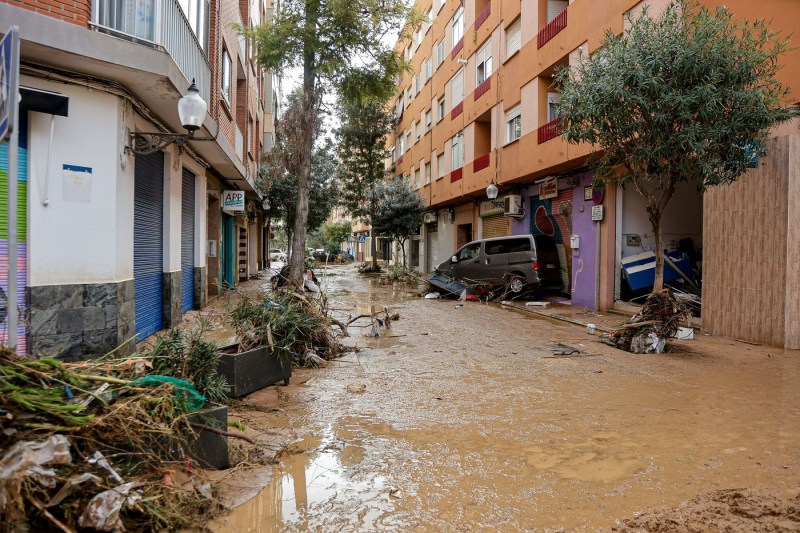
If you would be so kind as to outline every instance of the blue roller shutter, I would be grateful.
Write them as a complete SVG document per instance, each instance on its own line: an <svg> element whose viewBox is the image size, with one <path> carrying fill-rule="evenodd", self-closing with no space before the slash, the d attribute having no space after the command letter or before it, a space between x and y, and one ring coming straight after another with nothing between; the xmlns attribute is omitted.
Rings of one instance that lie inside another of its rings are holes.
<svg viewBox="0 0 800 533"><path fill-rule="evenodd" d="M184 313L194 308L194 259L195 183L195 175L185 169L183 170L182 201L181 253L182 287L182 312Z"/></svg>
<svg viewBox="0 0 800 533"><path fill-rule="evenodd" d="M134 213L134 260L135 306L137 341L145 339L163 328L163 170L164 160L163 153L159 152L149 155L137 155L135 164Z"/></svg>

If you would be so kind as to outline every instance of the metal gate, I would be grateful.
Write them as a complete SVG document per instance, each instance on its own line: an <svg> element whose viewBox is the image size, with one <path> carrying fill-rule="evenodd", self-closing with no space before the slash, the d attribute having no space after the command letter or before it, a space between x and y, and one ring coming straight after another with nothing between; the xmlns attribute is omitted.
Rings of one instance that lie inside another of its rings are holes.
<svg viewBox="0 0 800 533"><path fill-rule="evenodd" d="M489 238L507 236L508 234L508 218L501 214L499 215L494 215L483 218L483 234L482 238Z"/></svg>
<svg viewBox="0 0 800 533"><path fill-rule="evenodd" d="M135 310L137 341L141 341L163 328L163 173L164 157L162 152L146 155L137 155L135 163L134 212L134 270L135 292Z"/></svg>
<svg viewBox="0 0 800 533"><path fill-rule="evenodd" d="M19 113L18 124L19 129L17 159L18 164L17 187L17 290L16 298L8 294L9 269L8 264L8 199L9 141L0 143L0 343L8 344L8 314L18 310L19 316L17 331L17 354L27 354L27 332L28 302L26 297L28 280L27 276L28 258L27 227L27 182L28 160L27 131L27 113Z"/></svg>
<svg viewBox="0 0 800 533"><path fill-rule="evenodd" d="M194 308L194 273L195 197L195 175L184 168L182 182L182 201L181 252L182 290L182 305L180 310L184 313Z"/></svg>
<svg viewBox="0 0 800 533"><path fill-rule="evenodd" d="M426 257L426 272L433 272L436 266L438 266L438 223L436 222L426 224L426 247L425 251Z"/></svg>

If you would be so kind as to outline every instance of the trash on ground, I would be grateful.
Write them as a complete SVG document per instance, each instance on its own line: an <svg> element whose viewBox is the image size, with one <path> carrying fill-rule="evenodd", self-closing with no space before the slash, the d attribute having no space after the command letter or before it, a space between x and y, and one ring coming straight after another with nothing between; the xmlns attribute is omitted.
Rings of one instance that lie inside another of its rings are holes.
<svg viewBox="0 0 800 533"><path fill-rule="evenodd" d="M467 287L465 284L444 274L436 273L429 278L428 282L431 286L441 290L443 294L453 297L453 296L458 297Z"/></svg>
<svg viewBox="0 0 800 533"><path fill-rule="evenodd" d="M550 307L550 302L544 301L530 301L525 303L525 305L529 307L539 307L546 308Z"/></svg>
<svg viewBox="0 0 800 533"><path fill-rule="evenodd" d="M636 353L661 353L666 349L666 340L675 337L680 327L687 326L692 316L691 311L666 288L649 296L638 313L623 323L607 336L602 337L601 341L612 346Z"/></svg>
<svg viewBox="0 0 800 533"><path fill-rule="evenodd" d="M351 393L356 394L361 394L365 392L366 388L366 384L362 384L354 385L356 384L351 384L346 387L346 390Z"/></svg>
<svg viewBox="0 0 800 533"><path fill-rule="evenodd" d="M426 299L436 299L440 298L440 293L436 292L429 292L431 293L427 293L424 297Z"/></svg>

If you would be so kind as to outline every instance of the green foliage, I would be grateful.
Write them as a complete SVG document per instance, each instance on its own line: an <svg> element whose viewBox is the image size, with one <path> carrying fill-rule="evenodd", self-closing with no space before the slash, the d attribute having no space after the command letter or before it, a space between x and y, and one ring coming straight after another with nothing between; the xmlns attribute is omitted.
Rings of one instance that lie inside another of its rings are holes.
<svg viewBox="0 0 800 533"><path fill-rule="evenodd" d="M387 278L389 282L396 282L408 284L413 284L418 282L419 278L412 272L407 269L404 265L398 264L391 264L387 270Z"/></svg>
<svg viewBox="0 0 800 533"><path fill-rule="evenodd" d="M403 266L406 262L405 241L419 230L423 214L426 208L425 203L413 188L409 181L400 177L396 177L388 181L377 185L374 189L374 198L375 212L372 222L374 230L380 235L388 236L400 243L403 256Z"/></svg>
<svg viewBox="0 0 800 533"><path fill-rule="evenodd" d="M242 299L231 314L231 320L241 340L241 349L246 350L258 347L269 347L273 355L279 358L282 364L291 364L293 353L303 354L321 340L320 332L327 327L319 313L312 313L292 292L280 292L271 294L271 299Z"/></svg>
<svg viewBox="0 0 800 533"><path fill-rule="evenodd" d="M661 216L679 181L694 181L702 188L735 181L747 168L753 146L761 145L772 126L792 116L786 100L790 91L776 79L780 55L787 50L787 41L770 30L764 21L748 22L736 18L724 6L711 11L692 0L674 0L661 16L654 18L645 10L621 36L608 31L601 47L593 56L559 72L555 82L562 87L559 111L564 135L571 143L590 143L599 149L592 161L597 169L597 184L631 182L645 199L649 218L656 236L657 269L656 290L660 289L660 270L663 266L662 251Z"/></svg>
<svg viewBox="0 0 800 533"><path fill-rule="evenodd" d="M324 239L324 244L327 251L332 252L340 250L341 243L346 241L351 234L352 225L350 221L341 221L343 222L331 223L327 223L322 226L322 230Z"/></svg>
<svg viewBox="0 0 800 533"><path fill-rule="evenodd" d="M227 385L224 377L217 374L217 367L220 357L218 347L215 343L204 338L206 334L211 328L211 324L207 320L198 319L196 326L188 330L177 328L172 328L166 333L158 337L152 350L146 356L151 357L153 361L153 373L170 376L191 382L200 394L213 401L222 402L226 400L225 390Z"/></svg>

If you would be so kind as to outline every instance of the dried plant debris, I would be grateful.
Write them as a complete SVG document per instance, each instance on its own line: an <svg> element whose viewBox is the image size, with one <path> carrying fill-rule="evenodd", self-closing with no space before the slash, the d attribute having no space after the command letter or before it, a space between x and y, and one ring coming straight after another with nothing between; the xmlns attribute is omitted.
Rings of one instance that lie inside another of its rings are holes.
<svg viewBox="0 0 800 533"><path fill-rule="evenodd" d="M679 328L688 325L692 315L691 311L666 288L650 295L645 301L640 311L621 325L607 336L601 337L602 341L612 346L636 353L661 353L665 350L667 340L675 336Z"/></svg>
<svg viewBox="0 0 800 533"><path fill-rule="evenodd" d="M0 447L4 451L0 456L0 531L72 531L82 528L110 531L146 531L185 527L200 523L220 507L215 501L206 499L189 482L182 487L164 484L165 473L173 471L186 461L188 444L194 433L187 416L206 400L187 382L166 376L141 375L141 371L148 368L140 356L122 360L85 361L73 364L51 359L30 360L19 357L7 348L0 348Z"/></svg>

